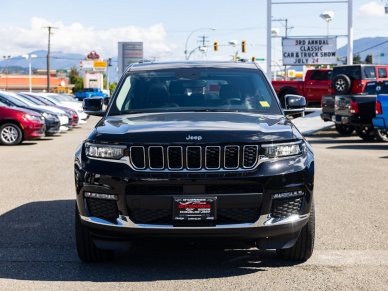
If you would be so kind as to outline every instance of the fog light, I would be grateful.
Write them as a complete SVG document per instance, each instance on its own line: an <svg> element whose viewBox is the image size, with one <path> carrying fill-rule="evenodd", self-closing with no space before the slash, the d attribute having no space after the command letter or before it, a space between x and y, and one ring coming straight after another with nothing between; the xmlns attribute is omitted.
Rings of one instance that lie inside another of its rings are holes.
<svg viewBox="0 0 388 291"><path fill-rule="evenodd" d="M90 192L84 192L84 197L89 198L103 199L110 200L118 200L118 196L113 194L106 194Z"/></svg>
<svg viewBox="0 0 388 291"><path fill-rule="evenodd" d="M273 194L272 198L275 199L281 199L293 197L303 196L306 193L302 190L295 190L297 191L292 191L279 193Z"/></svg>

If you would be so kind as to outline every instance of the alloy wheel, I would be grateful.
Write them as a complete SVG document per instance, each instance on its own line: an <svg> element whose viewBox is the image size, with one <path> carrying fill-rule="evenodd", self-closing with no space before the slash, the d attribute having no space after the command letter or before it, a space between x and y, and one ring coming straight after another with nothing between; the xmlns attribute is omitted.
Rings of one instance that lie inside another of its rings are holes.
<svg viewBox="0 0 388 291"><path fill-rule="evenodd" d="M15 127L11 126L7 126L5 127L4 127L1 133L1 137L3 142L9 144L13 143L14 142L18 139L19 135L19 134Z"/></svg>

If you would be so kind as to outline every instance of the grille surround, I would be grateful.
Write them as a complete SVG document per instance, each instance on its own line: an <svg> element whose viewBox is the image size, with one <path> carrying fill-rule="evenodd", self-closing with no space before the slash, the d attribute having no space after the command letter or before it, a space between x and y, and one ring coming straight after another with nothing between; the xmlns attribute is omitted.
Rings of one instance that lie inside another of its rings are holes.
<svg viewBox="0 0 388 291"><path fill-rule="evenodd" d="M303 205L304 197L302 196L297 196L299 197L294 197L278 199L274 199L272 203L271 216L271 217L280 219L284 219L292 215L300 215Z"/></svg>
<svg viewBox="0 0 388 291"><path fill-rule="evenodd" d="M134 171L148 172L205 172L234 171L253 170L259 165L259 145L233 145L175 145L165 146L159 145L137 146L130 146L129 164ZM159 150L158 154L154 153Z"/></svg>
<svg viewBox="0 0 388 291"><path fill-rule="evenodd" d="M86 201L87 208L91 216L97 217L111 222L115 223L119 215L117 204L115 200L111 200L94 198L85 198L85 203Z"/></svg>

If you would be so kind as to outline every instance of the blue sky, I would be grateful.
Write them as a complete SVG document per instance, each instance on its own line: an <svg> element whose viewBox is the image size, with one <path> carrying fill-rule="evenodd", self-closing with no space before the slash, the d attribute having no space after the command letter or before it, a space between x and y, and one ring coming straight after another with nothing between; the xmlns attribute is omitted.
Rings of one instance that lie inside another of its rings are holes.
<svg viewBox="0 0 388 291"><path fill-rule="evenodd" d="M42 27L52 25L58 27L52 38L53 50L86 53L91 50L97 50L105 57L117 55L117 41L144 41L146 56L154 56L160 59L183 59L184 44L188 35L192 30L203 27L215 27L216 31L204 30L193 35L189 43L189 48L195 48L198 35L205 34L210 38L209 46L215 39L222 45L231 40L246 40L248 44L248 51L244 57L265 57L266 0L247 0L243 1L213 0L180 1L176 0L153 1L149 0L136 1L128 0L95 1L85 0L79 1L69 0L61 2L42 0L27 1L15 0L5 0L0 11L0 55L13 55L22 54L37 49L46 49L47 34ZM273 5L273 18L287 18L291 28L289 36L313 36L326 34L326 23L318 16L322 11L332 10L335 14L330 26L331 34L344 35L347 31L347 4L304 4L302 5ZM378 0L354 0L354 35L355 39L367 36L388 36L388 16L383 11L386 1ZM208 59L227 59L236 49L225 45L217 54L210 50L207 55ZM279 28L281 35L285 31L280 23L273 22L273 26ZM346 38L338 38L338 46L344 45ZM280 38L274 46L280 55ZM277 3L286 0L272 0ZM198 53L194 58L202 58Z"/></svg>

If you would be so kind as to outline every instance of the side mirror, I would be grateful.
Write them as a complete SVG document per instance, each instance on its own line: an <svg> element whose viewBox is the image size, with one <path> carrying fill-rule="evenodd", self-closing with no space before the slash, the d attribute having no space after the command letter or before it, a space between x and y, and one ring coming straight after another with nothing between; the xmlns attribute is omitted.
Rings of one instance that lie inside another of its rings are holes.
<svg viewBox="0 0 388 291"><path fill-rule="evenodd" d="M298 95L287 94L286 96L285 94L285 107L284 112L285 114L290 116L304 113L306 105L306 101L305 97Z"/></svg>
<svg viewBox="0 0 388 291"><path fill-rule="evenodd" d="M83 108L86 114L97 116L102 116L106 113L105 112L103 109L104 99L100 97L88 97L90 98L85 98L83 101Z"/></svg>

